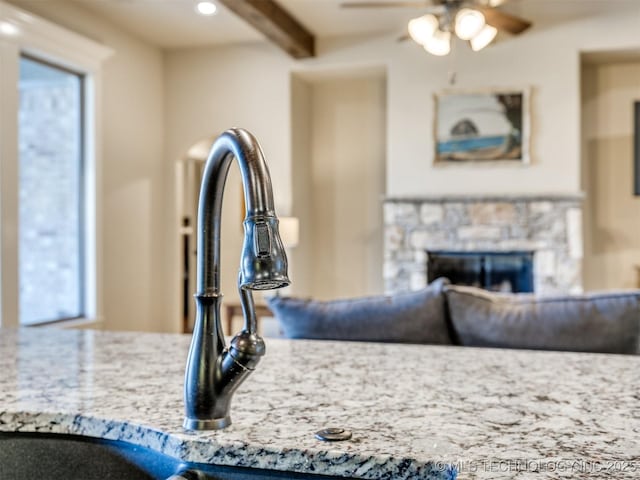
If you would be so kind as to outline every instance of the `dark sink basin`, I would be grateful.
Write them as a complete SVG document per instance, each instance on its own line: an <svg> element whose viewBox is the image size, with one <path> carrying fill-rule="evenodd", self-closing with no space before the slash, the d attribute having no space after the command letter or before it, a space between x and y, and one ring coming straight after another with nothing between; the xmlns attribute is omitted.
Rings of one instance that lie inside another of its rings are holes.
<svg viewBox="0 0 640 480"><path fill-rule="evenodd" d="M162 454L123 442L107 441L67 435L19 433L1 433L0 438L0 479L100 479L138 479L143 480L170 477L175 471L176 462Z"/></svg>
<svg viewBox="0 0 640 480"><path fill-rule="evenodd" d="M345 480L344 477L334 477L233 467L224 467L200 464L189 464L150 449L119 441L102 440L79 436L51 434L25 433L0 433L0 480L10 479L33 480L149 480L153 479L192 480L249 480L290 479Z"/></svg>

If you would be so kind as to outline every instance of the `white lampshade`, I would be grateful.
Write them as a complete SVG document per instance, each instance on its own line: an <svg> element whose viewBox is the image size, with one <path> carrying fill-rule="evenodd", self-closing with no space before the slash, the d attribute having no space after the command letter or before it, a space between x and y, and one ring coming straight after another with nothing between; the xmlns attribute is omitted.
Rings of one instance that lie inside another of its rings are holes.
<svg viewBox="0 0 640 480"><path fill-rule="evenodd" d="M284 248L293 248L297 246L299 242L299 219L295 217L279 217L279 231L282 241Z"/></svg>
<svg viewBox="0 0 640 480"><path fill-rule="evenodd" d="M477 35L473 37L470 41L471 48L475 51L479 51L486 47L493 41L497 34L497 29L494 27L489 25L485 25L481 31Z"/></svg>
<svg viewBox="0 0 640 480"><path fill-rule="evenodd" d="M451 33L447 31L436 30L433 35L424 45L425 50L431 54L438 56L444 56L449 54L451 49Z"/></svg>
<svg viewBox="0 0 640 480"><path fill-rule="evenodd" d="M476 36L482 29L485 25L485 17L480 11L468 8L461 8L458 12L455 18L455 32L458 37L463 40L469 40Z"/></svg>
<svg viewBox="0 0 640 480"><path fill-rule="evenodd" d="M438 18L431 14L429 14L410 20L408 24L408 32L412 39L417 43L424 46L432 37L434 33L439 27L439 23Z"/></svg>

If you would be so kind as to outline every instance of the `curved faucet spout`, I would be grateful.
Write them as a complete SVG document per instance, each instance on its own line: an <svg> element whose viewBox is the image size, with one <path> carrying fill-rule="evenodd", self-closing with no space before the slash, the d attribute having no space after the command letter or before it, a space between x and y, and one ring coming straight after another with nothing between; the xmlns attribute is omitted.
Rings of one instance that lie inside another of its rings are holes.
<svg viewBox="0 0 640 480"><path fill-rule="evenodd" d="M185 402L186 416L184 428L194 430L226 428L230 423L229 408L232 395L240 384L256 366L265 351L264 341L257 335L255 313L251 291L280 288L288 285L287 260L278 230L278 221L275 213L270 175L259 144L250 133L242 129L229 129L214 142L205 166L201 187L198 212L196 317L185 377ZM244 224L244 244L242 249L238 284L246 326L231 342L230 348L226 350L220 315L220 252L222 197L229 168L234 157L239 165L243 184L246 209Z"/></svg>
<svg viewBox="0 0 640 480"><path fill-rule="evenodd" d="M198 295L218 295L220 287L220 237L222 202L227 174L233 158L237 159L243 184L246 209L246 214L244 223L245 233L244 245L241 258L241 273L240 286L252 289L268 289L282 287L288 285L286 256L279 236L277 218L275 214L272 187L269 172L260 147L254 136L242 129L230 129L223 133L214 143L205 166L201 187L198 212L197 275Z"/></svg>

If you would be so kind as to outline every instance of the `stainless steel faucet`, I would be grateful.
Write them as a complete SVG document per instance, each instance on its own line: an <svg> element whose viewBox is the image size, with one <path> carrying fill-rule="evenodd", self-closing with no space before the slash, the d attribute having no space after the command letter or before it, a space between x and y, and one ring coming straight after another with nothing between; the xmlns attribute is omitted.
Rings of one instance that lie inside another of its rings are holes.
<svg viewBox="0 0 640 480"><path fill-rule="evenodd" d="M242 129L229 129L214 142L205 166L201 186L198 211L196 319L186 368L184 393L186 416L183 428L191 430L205 430L222 429L231 424L229 409L233 393L255 367L265 352L264 340L257 334L257 323L251 290L262 290L280 288L288 285L287 260L278 229L278 220L275 214L270 175L260 147L253 135ZM220 252L221 210L225 181L233 158L237 159L243 183L246 212L244 223L244 242L238 279L238 286L244 318L244 328L231 341L226 349L220 314L222 295L220 288Z"/></svg>

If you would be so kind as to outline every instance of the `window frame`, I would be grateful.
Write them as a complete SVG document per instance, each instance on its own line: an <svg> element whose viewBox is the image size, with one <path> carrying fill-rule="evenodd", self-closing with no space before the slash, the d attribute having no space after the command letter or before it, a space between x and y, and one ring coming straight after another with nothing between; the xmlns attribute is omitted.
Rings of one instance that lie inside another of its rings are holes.
<svg viewBox="0 0 640 480"><path fill-rule="evenodd" d="M101 186L100 182L102 145L100 132L101 104L100 86L102 62L114 52L109 48L0 0L0 21L14 25L16 34L12 35L0 34L0 327L19 327L18 226L18 203L19 161L18 152L19 64L21 56L31 57L83 75L83 141L82 152L84 203L83 219L84 229L82 237L84 252L83 272L84 282L84 317L67 320L59 320L37 324L44 325L57 324L99 326L103 319L102 296L101 292L102 272L101 235L102 231Z"/></svg>
<svg viewBox="0 0 640 480"><path fill-rule="evenodd" d="M29 54L22 53L19 61L26 60L75 77L78 81L79 121L77 126L78 132L78 169L77 173L79 177L78 192L79 201L77 205L78 225L79 229L78 234L79 249L78 254L78 280L79 310L78 315L40 320L35 322L22 324L20 317L18 323L22 326L35 326L55 324L61 322L75 321L86 318L85 285L85 267L86 257L85 232L86 228L85 201L86 188L84 184L85 156L86 115L90 113L85 107L85 90L86 74L55 64L48 60L44 60ZM18 154L19 171L21 159ZM17 259L20 263L20 254Z"/></svg>

